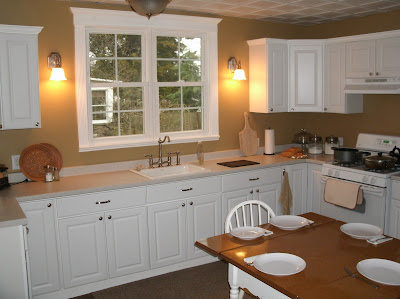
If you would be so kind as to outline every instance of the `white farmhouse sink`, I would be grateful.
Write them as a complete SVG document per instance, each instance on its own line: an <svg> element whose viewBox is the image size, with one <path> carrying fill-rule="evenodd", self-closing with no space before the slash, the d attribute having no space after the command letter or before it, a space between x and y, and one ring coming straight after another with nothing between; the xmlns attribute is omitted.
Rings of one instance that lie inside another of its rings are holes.
<svg viewBox="0 0 400 299"><path fill-rule="evenodd" d="M135 173L150 179L162 178L166 177L175 176L180 176L197 173L207 172L211 171L209 170L195 165L189 164L184 164L186 165L167 166L159 168L153 168L138 170L140 171L133 169L128 169L131 171Z"/></svg>

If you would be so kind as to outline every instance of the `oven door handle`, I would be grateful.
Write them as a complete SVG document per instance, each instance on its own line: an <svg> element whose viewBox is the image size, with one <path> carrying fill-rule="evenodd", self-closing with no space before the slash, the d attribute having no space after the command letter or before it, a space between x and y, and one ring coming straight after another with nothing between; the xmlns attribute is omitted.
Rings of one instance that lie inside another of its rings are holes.
<svg viewBox="0 0 400 299"><path fill-rule="evenodd" d="M321 181L322 183L326 183L327 180L330 179L348 182L356 184L358 184L362 187L360 187L364 192L373 193L379 196L383 196L386 188L371 186L363 184L355 183L357 182L352 182L344 180L333 178L324 175L322 176L321 177Z"/></svg>

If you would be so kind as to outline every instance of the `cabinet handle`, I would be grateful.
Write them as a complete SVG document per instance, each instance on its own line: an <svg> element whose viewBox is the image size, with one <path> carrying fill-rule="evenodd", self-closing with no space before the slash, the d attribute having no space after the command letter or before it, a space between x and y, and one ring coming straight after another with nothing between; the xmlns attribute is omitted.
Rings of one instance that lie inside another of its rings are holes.
<svg viewBox="0 0 400 299"><path fill-rule="evenodd" d="M52 205L53 204L49 203L48 202L47 207L51 207Z"/></svg>
<svg viewBox="0 0 400 299"><path fill-rule="evenodd" d="M101 202L97 201L96 204L104 204L112 202L109 200L105 200L107 201L99 201Z"/></svg>
<svg viewBox="0 0 400 299"><path fill-rule="evenodd" d="M26 226L26 234L29 234L29 228L30 227Z"/></svg>
<svg viewBox="0 0 400 299"><path fill-rule="evenodd" d="M294 111L294 108L291 108L291 111Z"/></svg>
<svg viewBox="0 0 400 299"><path fill-rule="evenodd" d="M371 72L370 71L369 76L372 76L374 74Z"/></svg>
<svg viewBox="0 0 400 299"><path fill-rule="evenodd" d="M256 192L259 193L259 189L256 189Z"/></svg>
<svg viewBox="0 0 400 299"><path fill-rule="evenodd" d="M324 108L324 111L327 111L327 108Z"/></svg>
<svg viewBox="0 0 400 299"><path fill-rule="evenodd" d="M37 128L39 126L39 122L36 122L35 125Z"/></svg>
<svg viewBox="0 0 400 299"><path fill-rule="evenodd" d="M109 214L108 219L112 219L112 216L110 215Z"/></svg>
<svg viewBox="0 0 400 299"><path fill-rule="evenodd" d="M270 108L271 113L273 110L273 108Z"/></svg>
<svg viewBox="0 0 400 299"><path fill-rule="evenodd" d="M190 205L193 205L193 202L190 202Z"/></svg>
<svg viewBox="0 0 400 299"><path fill-rule="evenodd" d="M189 188L185 189L181 189L182 192L191 191L194 189L192 188Z"/></svg>
<svg viewBox="0 0 400 299"><path fill-rule="evenodd" d="M249 181L255 181L259 180L259 177L255 177L257 178L250 178Z"/></svg>
<svg viewBox="0 0 400 299"><path fill-rule="evenodd" d="M182 207L185 207L185 203L182 203Z"/></svg>
<svg viewBox="0 0 400 299"><path fill-rule="evenodd" d="M103 217L99 217L99 220L102 221L103 219Z"/></svg>
<svg viewBox="0 0 400 299"><path fill-rule="evenodd" d="M381 74L378 72L376 72L377 77L379 75Z"/></svg>
<svg viewBox="0 0 400 299"><path fill-rule="evenodd" d="M250 194L253 194L253 190L252 191L251 189Z"/></svg>

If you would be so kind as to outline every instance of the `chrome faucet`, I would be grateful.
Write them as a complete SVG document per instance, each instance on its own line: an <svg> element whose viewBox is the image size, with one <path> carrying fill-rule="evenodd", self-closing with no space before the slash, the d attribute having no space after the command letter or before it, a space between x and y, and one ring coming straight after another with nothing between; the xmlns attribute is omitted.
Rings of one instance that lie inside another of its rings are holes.
<svg viewBox="0 0 400 299"><path fill-rule="evenodd" d="M163 164L168 163L169 166L170 164L170 159L167 160L169 161L164 161L163 163L162 154L162 145L167 139L169 143L170 142L170 138L169 136L165 136L163 140L160 137L158 141L159 149L159 158L157 162L156 162L158 165L158 167L163 167Z"/></svg>

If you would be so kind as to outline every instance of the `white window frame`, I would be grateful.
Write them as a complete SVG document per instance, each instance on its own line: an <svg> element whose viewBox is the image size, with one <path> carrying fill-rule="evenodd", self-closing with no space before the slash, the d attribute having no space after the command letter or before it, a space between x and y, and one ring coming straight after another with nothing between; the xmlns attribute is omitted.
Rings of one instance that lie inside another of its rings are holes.
<svg viewBox="0 0 400 299"><path fill-rule="evenodd" d="M133 12L123 11L77 8L70 8L73 14L75 30L75 70L79 147L80 152L121 148L155 145L161 135L169 135L172 143L184 143L219 139L218 102L218 59L217 36L217 26L221 19L163 14L154 17L149 20ZM142 75L144 87L144 105L146 105L144 115L144 123L146 134L135 136L121 136L102 138L92 138L91 114L89 108L88 95L91 91L87 89L90 76L87 68L88 38L89 32L101 32L108 32L132 34L143 31L145 44L142 44L142 56L143 62ZM203 93L203 130L178 132L179 133L159 133L158 84L156 80L157 72L150 60L155 61L154 44L156 34L163 35L189 37L194 36L202 38L202 76L204 84ZM154 88L148 87L153 83Z"/></svg>

